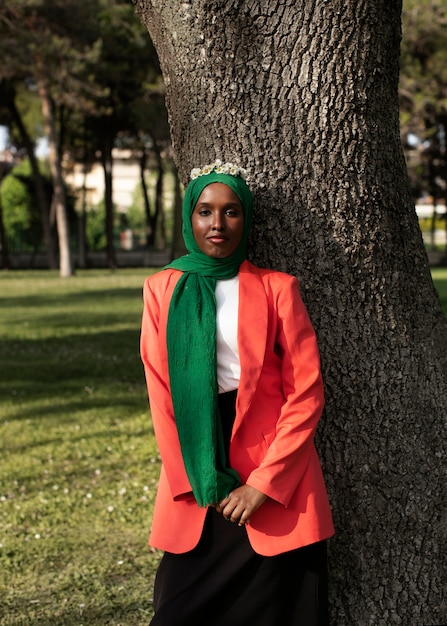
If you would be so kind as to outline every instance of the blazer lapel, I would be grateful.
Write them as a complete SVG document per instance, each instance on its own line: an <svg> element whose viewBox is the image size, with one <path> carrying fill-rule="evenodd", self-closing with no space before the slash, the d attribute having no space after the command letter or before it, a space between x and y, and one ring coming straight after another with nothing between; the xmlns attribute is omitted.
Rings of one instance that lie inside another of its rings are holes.
<svg viewBox="0 0 447 626"><path fill-rule="evenodd" d="M238 393L236 418L233 431L235 432L242 417L246 412L251 402L260 377L266 348L268 324L268 304L267 297L261 276L249 262L245 262L240 266L239 277L239 310L238 343L241 372L241 376Z"/></svg>

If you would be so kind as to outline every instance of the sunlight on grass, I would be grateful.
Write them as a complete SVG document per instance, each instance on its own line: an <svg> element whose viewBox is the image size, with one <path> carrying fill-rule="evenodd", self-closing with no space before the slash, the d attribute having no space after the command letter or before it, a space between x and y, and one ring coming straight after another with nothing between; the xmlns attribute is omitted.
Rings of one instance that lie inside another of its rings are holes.
<svg viewBox="0 0 447 626"><path fill-rule="evenodd" d="M138 345L142 304L141 288L148 269L80 272L73 278L63 280L53 272L12 272L0 274L0 436L2 444L0 475L0 624L4 626L42 624L46 626L133 625L148 624L152 615L151 594L159 554L146 546L159 469L159 459L151 424ZM435 268L432 276L447 313L447 269Z"/></svg>
<svg viewBox="0 0 447 626"><path fill-rule="evenodd" d="M104 271L79 273L73 279L61 280L55 272L11 272L0 276L0 338L2 359L0 365L0 435L2 443L0 478L0 623L5 626L40 623L47 625L114 624L132 625L150 622L152 583L159 556L146 546L159 469L159 459L151 426L138 343L142 303L141 288L148 270L123 271L114 274Z"/></svg>

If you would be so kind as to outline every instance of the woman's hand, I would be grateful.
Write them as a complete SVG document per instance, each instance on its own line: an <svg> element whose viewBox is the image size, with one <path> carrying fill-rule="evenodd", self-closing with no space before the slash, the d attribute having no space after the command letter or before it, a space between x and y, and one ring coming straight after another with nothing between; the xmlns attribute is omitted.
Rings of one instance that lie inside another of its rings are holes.
<svg viewBox="0 0 447 626"><path fill-rule="evenodd" d="M251 515L267 500L267 496L258 490L248 485L242 485L234 490L224 499L216 505L216 510L223 514L224 518L233 522L237 522L239 526L249 523Z"/></svg>

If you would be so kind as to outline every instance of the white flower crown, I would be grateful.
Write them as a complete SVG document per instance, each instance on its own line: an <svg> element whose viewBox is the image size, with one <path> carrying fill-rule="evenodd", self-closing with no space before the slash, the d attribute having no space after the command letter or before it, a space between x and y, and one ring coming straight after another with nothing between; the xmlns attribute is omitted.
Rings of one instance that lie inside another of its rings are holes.
<svg viewBox="0 0 447 626"><path fill-rule="evenodd" d="M247 177L247 171L243 168L235 164L231 163L227 163L223 164L221 160L217 159L217 160L210 164L206 165L201 168L192 168L190 175L191 180L195 180L197 178L201 176L207 175L214 171L219 174L228 174L236 177L239 176L245 181Z"/></svg>

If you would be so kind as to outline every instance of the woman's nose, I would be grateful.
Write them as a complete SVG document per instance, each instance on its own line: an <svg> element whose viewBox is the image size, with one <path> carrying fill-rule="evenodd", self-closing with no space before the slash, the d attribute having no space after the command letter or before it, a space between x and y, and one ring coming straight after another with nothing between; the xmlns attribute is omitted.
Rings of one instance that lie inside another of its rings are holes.
<svg viewBox="0 0 447 626"><path fill-rule="evenodd" d="M224 229L225 225L223 216L222 216L217 212L213 214L213 222L212 226L213 230L220 231Z"/></svg>

